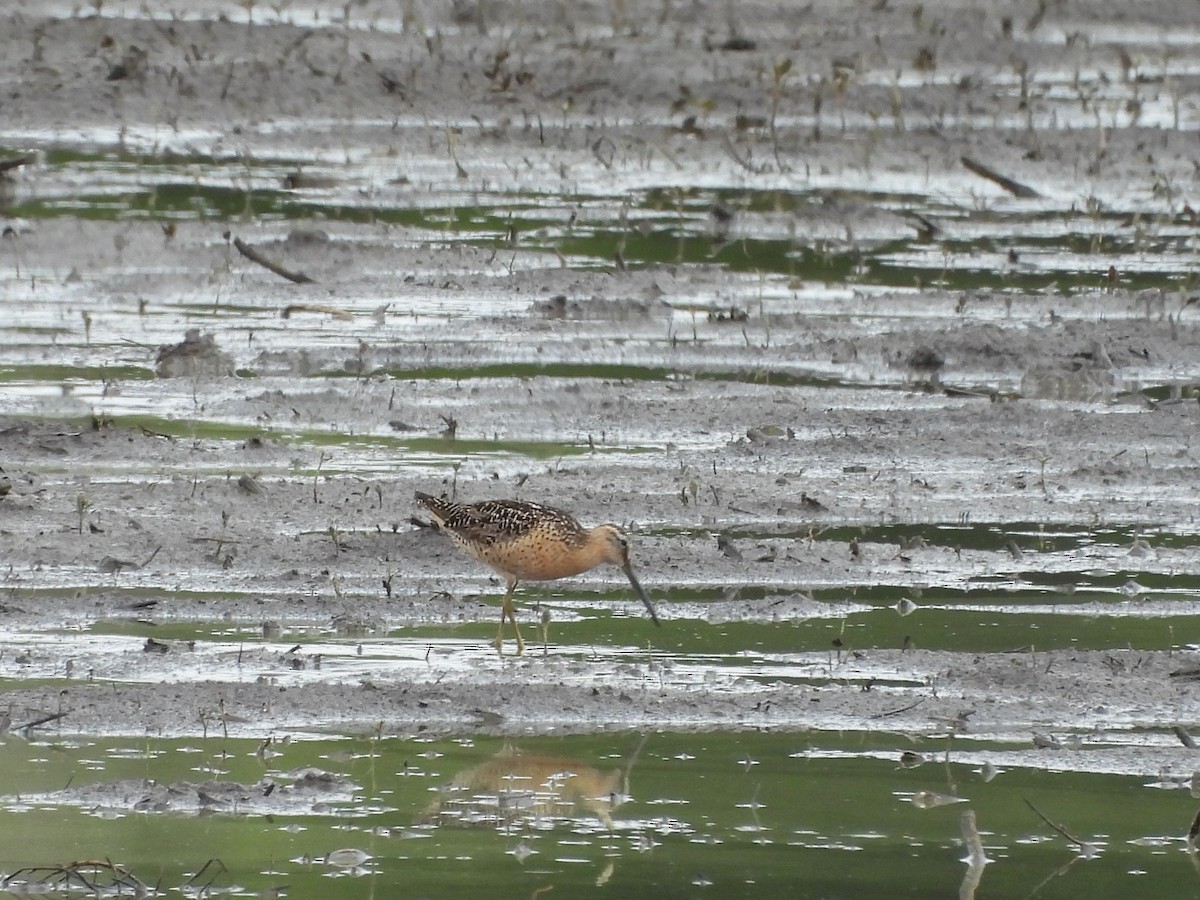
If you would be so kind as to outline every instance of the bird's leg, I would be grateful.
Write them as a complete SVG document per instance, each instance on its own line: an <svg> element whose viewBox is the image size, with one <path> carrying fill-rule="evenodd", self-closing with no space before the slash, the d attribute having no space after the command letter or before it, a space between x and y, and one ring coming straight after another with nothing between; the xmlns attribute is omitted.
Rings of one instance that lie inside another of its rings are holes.
<svg viewBox="0 0 1200 900"><path fill-rule="evenodd" d="M515 610L512 599L516 587L518 583L516 579L509 581L506 592L502 601L501 618L500 625L495 643L498 651L502 653L503 630L506 617L512 622L517 644L517 656L524 655L524 643L521 637L515 616Z"/></svg>
<svg viewBox="0 0 1200 900"><path fill-rule="evenodd" d="M502 598L500 622L499 628L494 643L498 651L502 656L503 632L504 626L511 600L512 594L515 589L515 582L509 581L506 586L506 591Z"/></svg>

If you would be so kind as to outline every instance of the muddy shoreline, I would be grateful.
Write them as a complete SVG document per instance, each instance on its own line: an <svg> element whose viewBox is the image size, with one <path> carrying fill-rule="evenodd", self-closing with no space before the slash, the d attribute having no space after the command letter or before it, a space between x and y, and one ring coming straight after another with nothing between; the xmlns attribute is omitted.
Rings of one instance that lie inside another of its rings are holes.
<svg viewBox="0 0 1200 900"><path fill-rule="evenodd" d="M1031 21L1027 9L927 2L918 13L881 4L847 22L836 4L762 5L613 24L606 6L478 3L393 20L386 4L359 4L350 19L305 24L170 7L152 21L107 2L105 16L45 17L31 1L0 17L7 148L37 157L5 178L5 299L17 312L0 345L0 448L1 672L13 728L52 714L58 733L153 735L388 732L521 734L664 729L884 730L1020 743L1053 731L1068 749L1028 749L1030 766L1056 753L1085 769L1191 771L1171 726L1200 727L1193 680L1195 615L1200 344L1190 282L1197 78L1175 68L1200 59L1200 45L1167 46L1175 4L1138 4L1126 41L1113 36L1111 4L1064 4ZM412 519L414 489L566 505L585 522L619 521L634 534L636 566L665 620L655 631L615 570L524 591L519 608L529 636L550 611L549 641L516 660L488 648L500 584ZM963 603L987 619L1019 618L1008 643L941 631ZM962 156L985 158L1038 195L1021 199L961 166ZM232 235L315 280L293 286L236 252ZM116 216L61 215L62 204L109 201L151 193ZM1075 646L1048 621L1115 634ZM190 177L194 209L168 206Z"/></svg>

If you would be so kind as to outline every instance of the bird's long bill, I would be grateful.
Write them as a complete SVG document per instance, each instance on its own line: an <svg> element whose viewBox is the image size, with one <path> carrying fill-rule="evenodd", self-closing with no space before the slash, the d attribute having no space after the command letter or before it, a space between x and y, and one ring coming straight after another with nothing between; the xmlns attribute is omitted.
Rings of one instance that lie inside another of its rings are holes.
<svg viewBox="0 0 1200 900"><path fill-rule="evenodd" d="M627 562L621 566L630 583L646 607L650 614L652 620L656 625L661 626L655 609L649 597L641 585L633 571L631 564Z"/></svg>

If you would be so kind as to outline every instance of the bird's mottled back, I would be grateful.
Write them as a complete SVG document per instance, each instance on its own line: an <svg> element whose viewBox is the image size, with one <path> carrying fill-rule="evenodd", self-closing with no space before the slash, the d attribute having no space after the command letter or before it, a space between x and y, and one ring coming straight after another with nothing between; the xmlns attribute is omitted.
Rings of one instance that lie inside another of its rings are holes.
<svg viewBox="0 0 1200 900"><path fill-rule="evenodd" d="M543 531L568 544L579 544L586 540L587 534L575 519L561 510L529 502L503 499L482 501L474 504L464 504L418 492L416 498L428 511L442 529L456 536L465 543L488 547L525 537L536 531Z"/></svg>

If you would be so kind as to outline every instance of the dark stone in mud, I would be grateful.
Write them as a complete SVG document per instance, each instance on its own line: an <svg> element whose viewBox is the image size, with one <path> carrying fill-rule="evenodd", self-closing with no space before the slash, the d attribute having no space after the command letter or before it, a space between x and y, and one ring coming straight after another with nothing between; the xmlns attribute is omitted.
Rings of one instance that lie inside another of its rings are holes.
<svg viewBox="0 0 1200 900"><path fill-rule="evenodd" d="M179 344L160 346L156 361L155 371L158 376L164 378L215 378L232 375L236 367L233 358L219 349L214 337L209 334L203 334L197 329L189 329Z"/></svg>

